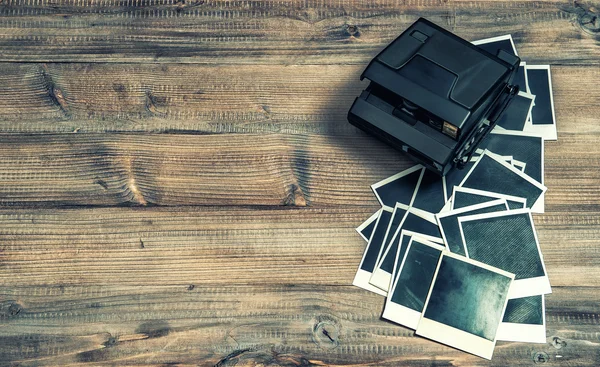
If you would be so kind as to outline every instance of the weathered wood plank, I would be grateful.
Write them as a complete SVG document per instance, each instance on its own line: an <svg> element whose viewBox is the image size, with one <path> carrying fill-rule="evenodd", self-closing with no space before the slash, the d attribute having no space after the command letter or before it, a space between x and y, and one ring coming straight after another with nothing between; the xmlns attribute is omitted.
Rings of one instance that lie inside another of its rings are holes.
<svg viewBox="0 0 600 367"><path fill-rule="evenodd" d="M6 0L0 3L0 61L86 61L90 62L107 61L221 63L364 64L419 16L424 16L468 39L480 38L505 33L513 33L523 52L537 62L554 62L598 65L600 53L598 25L588 19L598 14L596 8L587 3L560 1L457 1L411 0L400 3L394 0L367 2L350 0L337 2L307 1L163 1L58 1Z"/></svg>
<svg viewBox="0 0 600 367"><path fill-rule="evenodd" d="M133 285L174 285L223 286L237 284L317 284L350 285L359 263L366 243L353 230L374 211L375 207L313 209L273 208L266 209L238 208L188 207L184 208L131 208L81 209L0 211L0 239L1 249L0 286L75 285L81 286L122 284ZM600 273L596 271L600 258L596 241L600 233L599 212L571 213L566 211L535 215L540 242L551 283L556 286L579 286L600 287Z"/></svg>
<svg viewBox="0 0 600 367"><path fill-rule="evenodd" d="M329 137L273 134L261 135L228 134L208 135L170 135L73 134L69 135L39 135L35 136L7 135L0 137L0 205L16 207L23 205L96 205L297 205L371 205L377 203L368 185L413 164L399 153L369 137L351 137L335 139Z"/></svg>
<svg viewBox="0 0 600 367"><path fill-rule="evenodd" d="M288 1L58 0L0 0L0 91L0 336L0 365L215 365L479 365L528 366L544 360L554 365L600 365L598 322L600 206L600 141L598 91L600 48L593 2L541 1L340 1ZM525 61L553 64L554 93L559 124L559 141L546 144L547 213L534 217L554 293L547 298L548 344L499 343L492 363L414 336L409 330L379 320L383 298L349 286L365 245L353 229L379 207L368 185L411 165L403 156L346 124L345 114L353 99L364 86L357 77L371 57L421 14L471 40L511 32ZM150 134L146 133L189 133L206 135Z"/></svg>
<svg viewBox="0 0 600 367"><path fill-rule="evenodd" d="M369 137L341 137L258 135L113 135L76 134L47 136L5 136L0 138L0 204L6 206L35 205L296 205L359 205L376 203L369 185L413 164L400 153ZM572 158L576 167L595 164L594 149L595 135L566 137L549 152L548 157L564 161ZM555 175L558 184L562 181L566 184L555 191L557 203L574 204L559 195L578 194L584 188L593 194L599 190L594 181L599 173L573 169L573 175L564 178L564 171L558 163L554 174L552 165L547 169L550 188ZM579 150L584 150L591 155L587 159L575 156ZM575 179L580 179L579 186L572 186ZM572 196L575 202L586 198ZM586 200L580 204L594 204ZM549 205L553 204L550 196Z"/></svg>
<svg viewBox="0 0 600 367"><path fill-rule="evenodd" d="M367 85L366 81L360 83L359 76L365 65L342 65L266 66L246 65L228 66L172 64L60 64L0 63L0 133L130 132L231 133L256 133L275 132L283 134L362 135L346 121L346 114L353 101ZM600 69L595 66L553 66L552 74L559 133L598 133L600 129L597 118L600 113L600 90L596 87L600 79Z"/></svg>
<svg viewBox="0 0 600 367"><path fill-rule="evenodd" d="M318 366L326 365L431 366L430 358L435 356L435 364L447 366L490 365L531 366L539 354L553 365L597 366L600 361L598 354L598 288L556 288L553 294L547 297L547 344L533 344L498 342L492 363L417 336L412 331L380 319L383 298L354 287L324 286L186 286L101 286L1 287L0 292L4 300L0 305L0 318L4 326L0 329L0 357L7 365L34 366L92 363L96 365L125 365L133 362L137 365L165 365L169 364L211 366L221 362L220 366L245 365Z"/></svg>
<svg viewBox="0 0 600 367"><path fill-rule="evenodd" d="M236 205L357 206L378 204L369 185L413 165L404 155L365 135L337 136L266 134L262 135L240 134L191 135L61 134L57 135L0 135L0 206L16 208L26 206L51 207L70 205L115 206L174 205ZM561 134L559 141L546 143L546 184L549 188L546 200L547 211L596 211L600 206L600 173L597 169L600 152L600 133L588 132L584 134Z"/></svg>
<svg viewBox="0 0 600 367"><path fill-rule="evenodd" d="M102 206L125 205L293 205L299 206L372 205L376 202L369 185L412 165L402 154L367 136L265 135L227 134L209 135L173 135L72 134L39 136L0 135L0 205L13 207L26 206L87 205ZM589 168L597 166L599 134L563 134L558 142L549 142L546 151L546 185L550 188L546 201L549 209L581 210L598 207L600 171Z"/></svg>

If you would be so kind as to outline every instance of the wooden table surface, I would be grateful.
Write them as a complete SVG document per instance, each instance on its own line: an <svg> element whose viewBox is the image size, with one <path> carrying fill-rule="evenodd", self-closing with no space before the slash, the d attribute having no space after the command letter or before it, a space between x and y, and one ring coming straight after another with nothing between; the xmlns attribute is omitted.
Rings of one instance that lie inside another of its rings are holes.
<svg viewBox="0 0 600 367"><path fill-rule="evenodd" d="M80 365L320 366L325 365L382 366L494 365L499 366L599 366L600 357L600 3L583 1L337 0L269 1L237 0L0 0L0 366ZM491 362L416 336L411 331L380 319L384 299L350 285L366 245L353 229L379 207L368 185L412 165L405 157L347 124L346 112L365 84L357 79L369 60L421 15L470 40L511 33L522 58L530 64L551 64L559 139L545 147L546 213L534 217L554 293L547 297L547 344L498 343Z"/></svg>

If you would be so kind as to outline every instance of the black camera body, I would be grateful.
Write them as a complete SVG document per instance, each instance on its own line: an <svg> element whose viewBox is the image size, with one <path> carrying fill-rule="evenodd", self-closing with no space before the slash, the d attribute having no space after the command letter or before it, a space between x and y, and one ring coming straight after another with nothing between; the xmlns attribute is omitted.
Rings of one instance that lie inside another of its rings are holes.
<svg viewBox="0 0 600 367"><path fill-rule="evenodd" d="M462 168L472 155L479 143L491 129L518 91L518 87L511 84L520 64L519 58L503 50L493 55L421 17L373 59L361 75L361 80L366 78L372 82L354 102L348 114L348 122L404 152L428 168L443 176L454 167Z"/></svg>

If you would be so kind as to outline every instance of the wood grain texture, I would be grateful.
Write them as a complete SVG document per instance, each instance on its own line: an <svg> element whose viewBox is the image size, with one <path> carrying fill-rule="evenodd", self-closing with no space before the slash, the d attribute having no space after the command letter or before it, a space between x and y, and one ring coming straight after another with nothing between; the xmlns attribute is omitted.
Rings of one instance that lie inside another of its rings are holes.
<svg viewBox="0 0 600 367"><path fill-rule="evenodd" d="M329 208L325 209L276 207L268 208L214 207L57 209L0 210L0 237L2 262L0 286L85 285L110 285L116 283L125 285L178 285L225 286L233 284L269 285L286 284L325 284L342 286L351 284L366 244L353 230L378 207L353 206L349 208ZM545 214L535 216L536 227L550 280L553 286L600 287L600 273L595 270L600 260L600 254L594 244L600 233L599 212L574 213L550 211Z"/></svg>
<svg viewBox="0 0 600 367"><path fill-rule="evenodd" d="M90 363L94 365L261 366L321 366L325 365L380 366L427 366L488 365L479 358L416 336L412 331L379 319L384 298L352 287L335 287L323 285L237 286L194 286L185 284L178 286L90 286L0 287L0 293L8 298L0 307L0 319L4 323L0 355L4 362L28 366L65 365ZM508 360L511 366L531 366L542 357L551 365L593 366L598 364L598 288L557 288L548 299L548 344L497 343L492 365L501 365Z"/></svg>
<svg viewBox="0 0 600 367"><path fill-rule="evenodd" d="M468 39L508 33L512 33L520 44L522 53L537 62L544 62L598 65L600 52L597 46L600 27L593 20L597 13L597 2L545 1L449 1L426 0L344 1L241 1L203 0L194 1L156 0L38 0L5 0L0 3L0 61L85 61L89 62L108 61L220 63L303 64L364 64L419 16L424 16Z"/></svg>
<svg viewBox="0 0 600 367"><path fill-rule="evenodd" d="M600 251L600 89L600 22L598 1L540 1L384 0L380 1L68 0L0 0L0 366L342 366L600 366ZM512 33L521 57L530 64L551 63L559 140L546 143L546 213L534 217L553 291L547 298L547 344L499 343L490 362L415 336L413 332L380 319L384 299L350 285L366 244L353 229L380 207L368 186L411 165L405 157L350 126L345 119L348 108L365 84L357 79L368 61L419 16L424 16L470 40Z"/></svg>
<svg viewBox="0 0 600 367"><path fill-rule="evenodd" d="M414 164L390 148L367 137L333 137L267 134L169 135L74 134L70 135L6 135L0 138L0 205L15 207L32 205L39 206L91 205L95 206L204 205L287 205L304 206L373 205L377 202L370 188L370 184Z"/></svg>
<svg viewBox="0 0 600 367"><path fill-rule="evenodd" d="M358 80L365 65L273 65L268 67L253 65L119 64L72 64L0 63L0 133L168 132L173 133L262 133L340 135L357 135L358 131L347 122L346 114L354 99L367 84ZM552 73L559 133L600 133L596 118L600 113L600 90L597 86L600 79L600 69L596 66L553 66ZM525 54L522 59L531 61Z"/></svg>
<svg viewBox="0 0 600 367"><path fill-rule="evenodd" d="M353 136L258 134L179 135L165 134L60 134L56 135L0 135L0 207L115 206L258 205L274 206L281 205L324 207L349 206L376 206L377 202L370 188L371 184L413 165L406 157L383 144L363 134ZM600 171L590 167L597 167L600 154L600 133L561 133L559 141L546 143L545 183L549 188L546 198L547 211L575 212L600 210Z"/></svg>

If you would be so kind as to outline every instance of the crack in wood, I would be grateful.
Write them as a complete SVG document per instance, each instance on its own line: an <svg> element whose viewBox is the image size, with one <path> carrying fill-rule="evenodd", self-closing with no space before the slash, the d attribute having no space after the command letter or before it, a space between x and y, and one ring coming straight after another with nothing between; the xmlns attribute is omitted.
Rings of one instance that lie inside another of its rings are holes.
<svg viewBox="0 0 600 367"><path fill-rule="evenodd" d="M225 366L233 359L238 357L247 352L251 351L250 347L245 349L237 350L227 355L214 365L214 367L221 367Z"/></svg>

